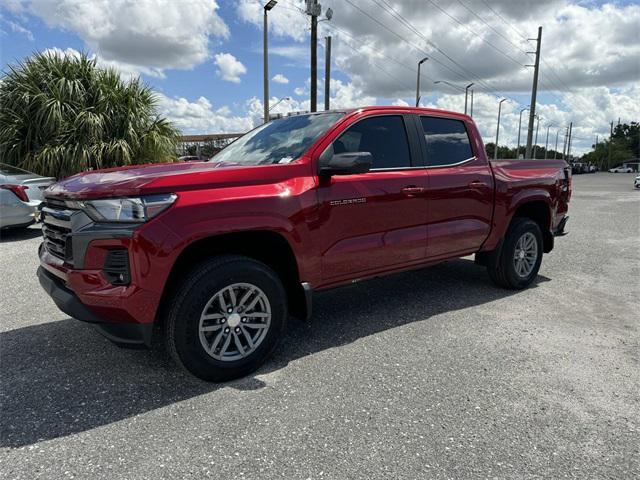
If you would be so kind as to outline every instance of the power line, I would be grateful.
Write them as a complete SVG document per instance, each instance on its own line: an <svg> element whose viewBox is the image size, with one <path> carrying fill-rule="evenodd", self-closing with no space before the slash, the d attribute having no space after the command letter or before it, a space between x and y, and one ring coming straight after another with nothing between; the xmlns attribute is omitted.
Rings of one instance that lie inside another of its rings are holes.
<svg viewBox="0 0 640 480"><path fill-rule="evenodd" d="M527 37L524 35L518 30L509 22L505 19L484 0L481 0L489 10L493 13L499 18L508 26L518 34L522 39L526 41Z"/></svg>
<svg viewBox="0 0 640 480"><path fill-rule="evenodd" d="M346 0L350 5L359 11L363 14L398 38L402 41L410 46L417 51L425 55L431 55L431 53L409 41L401 35L396 32L390 28L385 24L369 14L356 5L350 0ZM461 77L464 78L464 76L447 65L434 58L433 61L437 63Z"/></svg>
<svg viewBox="0 0 640 480"><path fill-rule="evenodd" d="M526 41L527 37L522 34L512 23L507 20L498 12L489 5L486 0L481 0L484 5L508 27L512 30L521 38ZM562 79L557 73L552 66L551 66L541 57L541 61L548 70L549 74L553 76L567 91L572 90ZM559 91L561 89L555 88L546 89L561 103L566 103L561 99L552 94L551 90ZM579 102L584 109L589 110L589 106L580 99ZM463 4L461 0L457 1L479 18L481 18L467 6ZM481 19L484 23L497 33L500 33L492 27L485 21ZM547 80L551 83L555 82L553 80L547 77ZM510 42L514 46L520 50L520 47ZM545 71L542 75L546 75ZM499 35L504 38L504 35Z"/></svg>
<svg viewBox="0 0 640 480"><path fill-rule="evenodd" d="M382 5L376 0L371 0L380 7L388 14L401 23L412 32L422 38L425 42L467 74L463 75L441 62L436 58L431 57L434 62L453 72L461 78L467 81L470 77L476 81L479 85L484 86L488 93L495 93L518 103L516 100L500 92L496 91L494 87L487 83L479 76L462 65L450 56L422 34L416 27L396 10L385 0L381 0L386 6ZM371 18L372 17L358 8L362 12ZM384 26L389 30L388 26ZM350 3L350 0L346 0ZM427 53L422 50L422 52Z"/></svg>
<svg viewBox="0 0 640 480"><path fill-rule="evenodd" d="M488 45L511 61L524 68L524 65L496 46L492 43L485 39L476 32L470 28L464 23L455 17L451 15L445 10L438 5L432 0L426 0L447 16L466 29L479 38L480 40Z"/></svg>
<svg viewBox="0 0 640 480"><path fill-rule="evenodd" d="M378 50L374 50L370 45L364 45L362 46L368 48L373 52L382 56L391 61L415 74L417 73L417 69L410 67L396 59ZM358 39L346 31L340 28L333 24L329 25L334 32L335 33L339 33L338 37L339 36L343 35L348 37L358 42ZM432 79L425 75L428 79L432 80Z"/></svg>
<svg viewBox="0 0 640 480"><path fill-rule="evenodd" d="M405 81L392 74L370 59L369 60L372 65L387 75L391 78L402 84L409 89L413 89L413 86L408 85ZM348 42L343 39L344 43L353 50L354 50L359 56L361 52L355 47ZM338 38L342 37L338 34Z"/></svg>
<svg viewBox="0 0 640 480"><path fill-rule="evenodd" d="M514 44L509 38L504 35L498 30L496 29L478 14L474 11L468 6L460 0L457 0L462 6L476 17L483 23L486 25L494 32L508 43L514 47L520 52L527 55L526 51L522 50L521 46Z"/></svg>

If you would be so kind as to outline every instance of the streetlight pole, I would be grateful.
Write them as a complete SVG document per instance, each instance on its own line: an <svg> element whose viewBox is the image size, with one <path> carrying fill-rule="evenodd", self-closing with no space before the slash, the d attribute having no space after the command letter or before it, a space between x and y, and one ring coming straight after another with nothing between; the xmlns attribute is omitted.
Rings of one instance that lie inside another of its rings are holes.
<svg viewBox="0 0 640 480"><path fill-rule="evenodd" d="M496 137L494 153L494 160L497 160L498 156L498 148L499 130L500 126L501 108L502 103L506 101L506 98L500 100L499 105L498 117L497 124Z"/></svg>
<svg viewBox="0 0 640 480"><path fill-rule="evenodd" d="M279 104L284 101L288 101L291 100L291 97L284 97L279 100L273 105L270 108L269 106L269 111L270 111L276 107Z"/></svg>
<svg viewBox="0 0 640 480"><path fill-rule="evenodd" d="M536 127L534 145L533 152L533 156L534 160L536 158L537 146L538 132L539 128L540 118L538 115L534 115L537 120Z"/></svg>
<svg viewBox="0 0 640 480"><path fill-rule="evenodd" d="M444 80L436 80L438 81L434 81L434 85L442 83L447 85L457 90L461 91L465 90L463 88L452 83L448 81Z"/></svg>
<svg viewBox="0 0 640 480"><path fill-rule="evenodd" d="M469 88L473 86L474 84L475 83L471 83L465 87L465 105L464 110L465 116L467 113L467 102L468 92Z"/></svg>
<svg viewBox="0 0 640 480"><path fill-rule="evenodd" d="M473 118L473 114L474 96L474 91L472 88L471 93L470 110L470 117Z"/></svg>
<svg viewBox="0 0 640 480"><path fill-rule="evenodd" d="M320 13L320 7L317 3L317 0L311 0L308 4L309 12L311 19L311 69L310 76L311 80L310 91L310 112L317 112L317 26L318 22L317 18Z"/></svg>
<svg viewBox="0 0 640 480"><path fill-rule="evenodd" d="M428 57L425 57L419 61L418 64L417 76L416 97L416 105L414 106L418 107L419 106L420 94L420 76L421 64L428 60Z"/></svg>
<svg viewBox="0 0 640 480"><path fill-rule="evenodd" d="M329 110L330 106L330 83L331 47L331 43L332 37L328 35L325 39L325 74L324 97L324 107L325 111Z"/></svg>
<svg viewBox="0 0 640 480"><path fill-rule="evenodd" d="M546 141L545 144L545 154L544 158L546 161L548 154L548 148L549 132L550 128L552 125L553 124L549 124L547 127Z"/></svg>
<svg viewBox="0 0 640 480"><path fill-rule="evenodd" d="M558 147L558 140L560 129L558 129L556 133L555 147L554 152L554 159L557 159Z"/></svg>
<svg viewBox="0 0 640 480"><path fill-rule="evenodd" d="M519 151L521 135L521 130L522 116L523 112L527 110L530 107L526 107L522 109L521 109L519 117L518 137L517 143L516 158L519 158Z"/></svg>
<svg viewBox="0 0 640 480"><path fill-rule="evenodd" d="M268 66L268 12L277 4L277 0L269 0L267 4L264 5L263 10L264 11L263 18L263 97L264 119L264 123L269 122L269 89Z"/></svg>

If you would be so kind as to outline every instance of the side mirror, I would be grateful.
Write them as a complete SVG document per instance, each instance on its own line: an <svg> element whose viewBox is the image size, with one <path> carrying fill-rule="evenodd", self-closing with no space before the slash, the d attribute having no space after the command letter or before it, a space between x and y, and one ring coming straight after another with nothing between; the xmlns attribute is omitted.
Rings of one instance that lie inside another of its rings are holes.
<svg viewBox="0 0 640 480"><path fill-rule="evenodd" d="M368 152L347 152L333 155L326 164L320 167L320 176L347 175L365 173L371 169L373 161L372 153Z"/></svg>

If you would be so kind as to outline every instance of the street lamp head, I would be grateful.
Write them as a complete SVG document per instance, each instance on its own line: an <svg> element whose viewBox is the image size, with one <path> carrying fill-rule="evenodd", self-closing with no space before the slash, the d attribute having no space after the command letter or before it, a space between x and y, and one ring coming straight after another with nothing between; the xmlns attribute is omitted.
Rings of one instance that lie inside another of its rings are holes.
<svg viewBox="0 0 640 480"><path fill-rule="evenodd" d="M427 57L425 57L419 61L419 64L421 64L428 60L429 58Z"/></svg>
<svg viewBox="0 0 640 480"><path fill-rule="evenodd" d="M272 9L277 3L277 0L269 0L264 6L264 10L268 11Z"/></svg>

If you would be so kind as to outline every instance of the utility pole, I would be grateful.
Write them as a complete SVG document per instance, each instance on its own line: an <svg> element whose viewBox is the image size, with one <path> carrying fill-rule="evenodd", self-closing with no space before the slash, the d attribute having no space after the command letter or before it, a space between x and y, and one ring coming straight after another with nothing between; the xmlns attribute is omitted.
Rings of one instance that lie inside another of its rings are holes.
<svg viewBox="0 0 640 480"><path fill-rule="evenodd" d="M525 158L530 158L531 154L533 135L534 122L536 105L537 89L538 85L539 65L541 45L542 30L542 26L539 26L537 40L537 45L535 53L534 72L532 91L530 106L530 111L528 127L526 153ZM535 52L526 52L530 54Z"/></svg>
<svg viewBox="0 0 640 480"><path fill-rule="evenodd" d="M607 168L611 168L612 148L613 122L613 120L610 125L611 125L610 130L610 136L608 150L608 159Z"/></svg>
<svg viewBox="0 0 640 480"><path fill-rule="evenodd" d="M567 125L566 130L564 137L563 149L562 158L564 160L566 160L566 150L568 137L569 131L569 125L568 127Z"/></svg>
<svg viewBox="0 0 640 480"><path fill-rule="evenodd" d="M321 5L317 4L317 0L307 0L307 4L306 13L311 16L311 38L310 42L311 52L311 68L310 103L310 108L311 112L317 112L317 33L318 17L321 12Z"/></svg>
<svg viewBox="0 0 640 480"><path fill-rule="evenodd" d="M419 61L418 64L417 76L416 95L416 102L415 106L417 107L419 106L420 96L420 72L422 63L423 63L428 60L428 57L425 57Z"/></svg>
<svg viewBox="0 0 640 480"><path fill-rule="evenodd" d="M498 156L498 150L499 130L500 126L501 108L502 103L506 101L506 98L500 100L499 105L498 117L497 124L496 137L494 153L494 160L497 160Z"/></svg>
<svg viewBox="0 0 640 480"><path fill-rule="evenodd" d="M519 160L519 151L520 145L521 129L522 117L522 113L528 109L530 107L526 107L522 109L521 109L519 117L518 137L517 143L516 156Z"/></svg>
<svg viewBox="0 0 640 480"><path fill-rule="evenodd" d="M535 133L535 137L533 153L533 157L535 160L536 156L537 148L538 132L540 120L540 116L536 115L537 121Z"/></svg>
<svg viewBox="0 0 640 480"><path fill-rule="evenodd" d="M465 103L464 110L465 116L467 113L467 100L469 88L473 86L474 84L475 83L471 83L465 87Z"/></svg>
<svg viewBox="0 0 640 480"><path fill-rule="evenodd" d="M549 132L550 128L552 125L553 124L549 124L547 127L546 141L545 146L545 154L544 158L546 161L548 154L548 148Z"/></svg>
<svg viewBox="0 0 640 480"><path fill-rule="evenodd" d="M327 36L325 39L325 74L324 97L324 107L325 111L330 109L330 72L331 50L331 36Z"/></svg>
<svg viewBox="0 0 640 480"><path fill-rule="evenodd" d="M555 147L554 152L554 159L557 159L558 147L558 140L560 129L558 129L556 133Z"/></svg>
<svg viewBox="0 0 640 480"><path fill-rule="evenodd" d="M269 122L269 89L268 66L268 12L277 4L277 0L270 0L263 8L264 13L263 14L263 96L264 118L264 123Z"/></svg>
<svg viewBox="0 0 640 480"><path fill-rule="evenodd" d="M569 136L567 144L567 158L571 157L570 156L571 149L572 135L572 122L570 122L569 127Z"/></svg>

